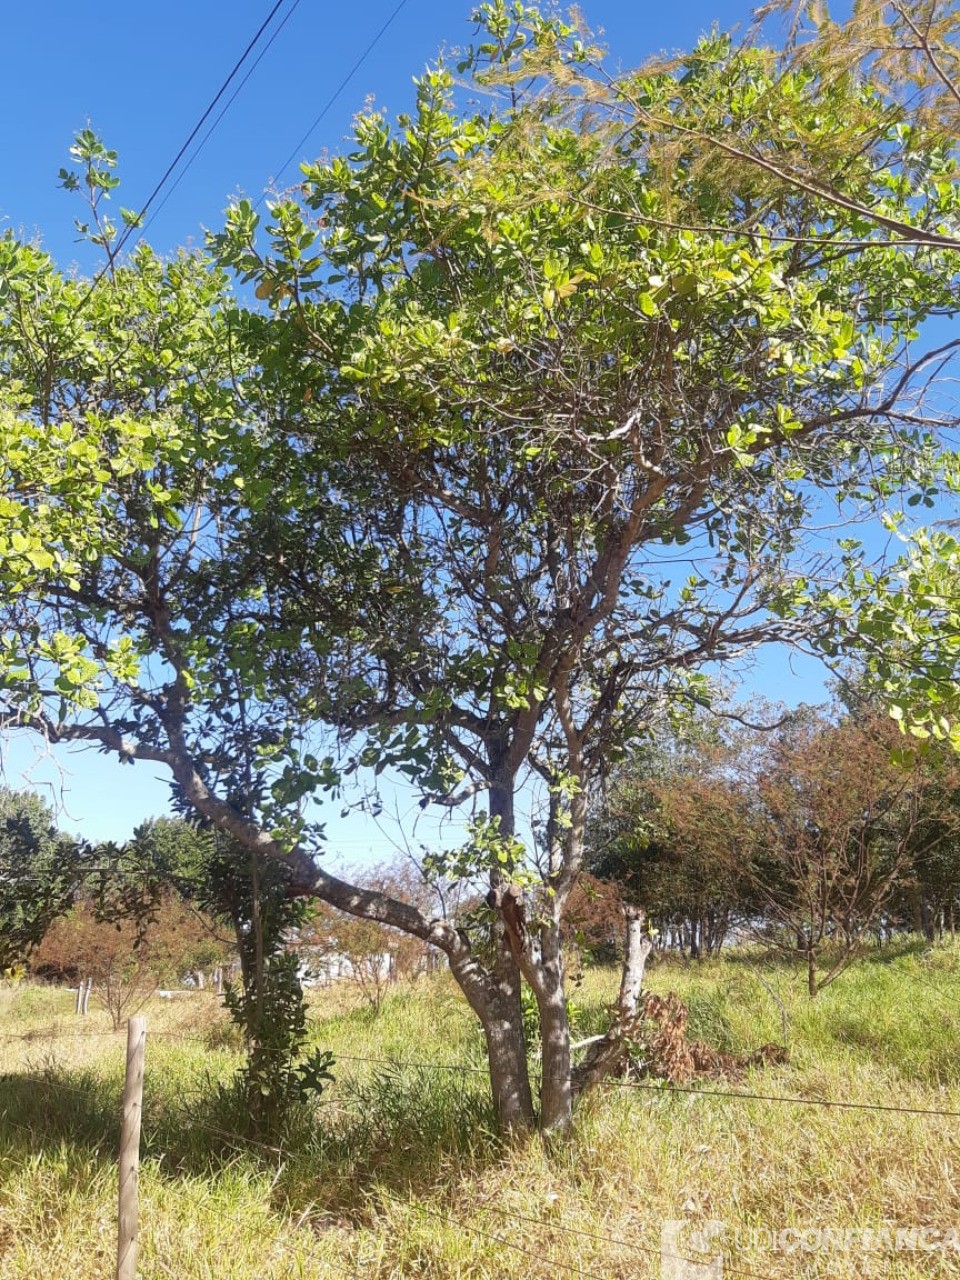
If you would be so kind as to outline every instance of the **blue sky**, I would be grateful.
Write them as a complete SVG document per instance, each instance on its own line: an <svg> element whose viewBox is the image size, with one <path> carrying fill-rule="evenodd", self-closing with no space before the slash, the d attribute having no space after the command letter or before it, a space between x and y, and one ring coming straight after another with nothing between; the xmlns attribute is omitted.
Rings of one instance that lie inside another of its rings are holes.
<svg viewBox="0 0 960 1280"><path fill-rule="evenodd" d="M120 156L121 187L116 202L139 209L270 9L270 1L166 0L165 4L104 0L93 7L60 0L37 0L33 5L5 5L0 62L0 226L38 236L62 265L97 266L74 237L75 200L57 188L56 176L76 131L90 124ZM297 178L296 159L281 176L279 170L359 55L395 9L398 0L358 0L350 6L287 0L266 36L289 14L287 22L199 155L148 227L147 238L162 252L202 239L205 229L219 226L224 208L239 191L256 199L278 175L285 186ZM298 159L341 148L354 114L371 96L391 114L409 106L412 80L440 50L471 42L470 0L407 0L387 32L308 140ZM14 740L5 751L9 783L22 786L22 770L62 804L62 824L91 838L123 838L142 817L165 811L168 790L154 766L123 767L102 755L74 752L36 761L33 745ZM684 0L673 5L632 0L586 0L581 9L593 29L602 29L613 63L629 67L660 51L688 47L714 24L727 28L749 21L750 5L736 0ZM822 697L819 672L810 661L777 653L750 680L766 696L794 702ZM362 817L341 821L334 805L329 816L333 843L347 860L390 852L390 842ZM419 813L413 797L399 790L390 798L403 813ZM431 839L432 827L421 821L419 838Z"/></svg>
<svg viewBox="0 0 960 1280"><path fill-rule="evenodd" d="M60 0L38 0L33 4L5 5L0 63L1 224L38 232L63 265L80 255L72 233L73 202L55 186L74 133L89 123L121 157L122 204L139 207L272 7L272 0L168 0L164 3L105 0L90 6ZM218 225L225 204L237 191L259 197L351 66L394 10L398 0L357 0L351 5L301 1L198 158L149 229L149 240L162 251L202 236L202 228ZM352 117L370 95L392 113L411 103L411 80L440 50L471 42L470 0L408 0L392 25L304 147L303 159L341 146ZM687 0L673 5L631 0L587 0L582 10L593 29L602 28L613 60L628 66L659 50L686 47L715 22L728 27L749 18L748 0ZM296 161L281 177L288 184L297 178ZM287 0L273 26L277 26L295 2Z"/></svg>

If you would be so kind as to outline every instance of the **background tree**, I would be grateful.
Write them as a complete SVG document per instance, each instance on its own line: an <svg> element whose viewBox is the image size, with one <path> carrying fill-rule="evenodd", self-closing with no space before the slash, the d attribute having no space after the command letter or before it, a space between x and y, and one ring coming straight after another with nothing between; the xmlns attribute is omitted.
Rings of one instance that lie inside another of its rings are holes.
<svg viewBox="0 0 960 1280"><path fill-rule="evenodd" d="M116 1031L125 1019L137 1012L164 982L178 985L184 972L194 967L209 947L209 932L188 907L169 891L156 906L149 923L143 924L131 918L104 919L92 898L81 898L70 911L54 920L31 959L31 970L44 976L71 981L93 979L95 996L109 1013Z"/></svg>
<svg viewBox="0 0 960 1280"><path fill-rule="evenodd" d="M598 799L588 832L588 866L601 879L614 882L627 899L642 908L656 929L662 944L689 948L692 958L718 954L732 926L747 919L759 909L751 877L758 846L756 803L749 774L746 734L739 738L702 726L698 734L692 724L655 748L640 749L618 768L604 795Z"/></svg>
<svg viewBox="0 0 960 1280"><path fill-rule="evenodd" d="M754 881L774 938L777 925L788 929L788 944L805 954L809 995L814 996L839 975L857 955L864 938L907 880L918 855L927 854L955 825L953 814L941 808L935 835L930 824L931 802L943 797L937 769L918 757L907 763L890 758L896 743L896 729L882 719L859 723L848 717L833 725L811 716L793 723L771 743L767 761L757 781L762 810L764 851Z"/></svg>
<svg viewBox="0 0 960 1280"><path fill-rule="evenodd" d="M182 914L193 921L195 937L189 955L183 954L183 968L196 972L236 957L239 963L238 980L226 983L224 1001L243 1038L247 1059L235 1081L224 1091L227 1099L240 1104L232 1108L258 1131L275 1130L289 1119L294 1106L321 1088L328 1075L328 1054L303 1052L307 1036L306 1004L302 987L299 956L294 944L307 919L309 901L290 893L288 870L216 831L179 818L159 818L139 825L130 841L112 850L98 870L96 908L98 918L114 921L143 938L154 938L173 895Z"/></svg>
<svg viewBox="0 0 960 1280"><path fill-rule="evenodd" d="M565 922L565 944L568 950L577 948L575 969L585 961L608 963L623 959L624 927L623 901L616 884L585 871L578 879L577 884L568 901Z"/></svg>
<svg viewBox="0 0 960 1280"><path fill-rule="evenodd" d="M41 940L53 921L70 908L84 874L84 850L81 843L57 830L52 810L37 793L15 791L4 787L0 789L0 968L7 969L23 964Z"/></svg>

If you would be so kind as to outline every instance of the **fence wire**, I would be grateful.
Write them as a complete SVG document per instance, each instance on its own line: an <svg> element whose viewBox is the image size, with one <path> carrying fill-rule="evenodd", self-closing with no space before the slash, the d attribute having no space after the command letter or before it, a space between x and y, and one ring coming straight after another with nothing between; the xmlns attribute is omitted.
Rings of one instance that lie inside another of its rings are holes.
<svg viewBox="0 0 960 1280"><path fill-rule="evenodd" d="M692 1258L664 1251L662 1245L573 1226L486 1203L472 1206L475 1213L491 1216L517 1228L515 1235L489 1229L456 1216L452 1211L415 1201L401 1201L378 1187L377 1191L406 1212L417 1211L459 1232L474 1236L529 1259L547 1263L555 1271L579 1276L584 1280L610 1280L610 1273L591 1270L577 1263L543 1255L543 1249L517 1239L534 1228L571 1239L593 1242L640 1256L672 1261L694 1267L705 1265ZM660 1097L677 1096L756 1102L793 1107L804 1106L949 1119L960 1117L960 1110L819 1098L632 1079L612 1079L604 1082L608 1088L643 1091ZM437 1062L341 1053L336 1060L393 1071L433 1071L485 1076L486 1068L474 1062ZM238 1155L267 1155L280 1169L292 1153L288 1149L228 1131L192 1115L190 1127L212 1136ZM0 1042L36 1044L43 1041L76 1040L112 1040L122 1049L119 1031L67 1031L54 1028L23 1035L0 1033ZM288 1246L278 1236L272 1243L283 1251L317 1244L308 1206L293 1223L281 1223L279 1228L290 1233ZM252 1230L248 1216L232 1215L219 1206L192 1197L190 1206L225 1220L247 1234ZM159 1029L148 1033L148 1039L210 1047L208 1037L180 1031ZM90 1088L69 1083L60 1073L35 1080L53 1090L90 1098ZM723 1271L746 1280L783 1280L770 1274L739 1266L723 1257ZM12 1117L7 1108L0 1113L0 1123L36 1138L35 1130Z"/></svg>

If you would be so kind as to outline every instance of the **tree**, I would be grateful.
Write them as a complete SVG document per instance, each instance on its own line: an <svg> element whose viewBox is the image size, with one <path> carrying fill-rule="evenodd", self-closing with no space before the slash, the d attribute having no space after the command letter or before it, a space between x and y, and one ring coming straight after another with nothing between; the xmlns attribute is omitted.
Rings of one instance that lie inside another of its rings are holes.
<svg viewBox="0 0 960 1280"><path fill-rule="evenodd" d="M908 765L891 758L897 732L883 718L857 722L848 717L833 726L814 716L797 719L772 742L768 760L757 781L763 817L763 850L755 880L767 921L788 928L788 947L798 949L806 959L808 991L812 998L844 971L856 956L863 940L909 874L918 855L927 854L955 825L949 812L940 810L937 834L931 837L931 804L945 795L939 770L916 758Z"/></svg>
<svg viewBox="0 0 960 1280"><path fill-rule="evenodd" d="M492 65L514 94L481 114L458 113L445 68L422 77L415 114L394 130L375 112L359 118L355 154L307 169L304 206L282 200L270 209L270 248L261 254L253 208L241 202L213 246L219 262L254 282L268 314L244 312L200 254L163 264L142 248L93 290L60 275L34 247L2 242L0 354L10 401L5 417L3 684L6 722L168 767L184 804L249 850L288 868L290 889L440 947L486 1035L494 1105L505 1128L535 1123L524 1031L522 983L534 991L543 1039L539 1124L549 1133L569 1125L574 1085L564 988L563 917L580 872L589 792L631 736L654 731L669 708L708 697L703 667L803 632L796 601L835 565L808 541L817 515L855 519L928 480L938 442L917 401L931 358L903 353L922 317L952 304L951 275L935 247L909 264L885 246L858 256L841 247L861 237L856 213L803 192L756 206L750 183L717 184L682 156L666 167L647 122L631 124L618 145L592 123L591 105L543 53L580 59L574 31L525 7L483 6L487 38L465 68L483 85ZM438 870L486 882L487 914L474 929L326 872L300 802L340 783L339 765L404 769L431 802L455 806L486 794L465 846ZM768 85L775 59L716 40L650 82L660 100L731 113ZM839 124L872 111L863 86L838 83L821 102L797 95L779 104L827 163ZM881 201L892 180L880 128L836 180ZM544 854L524 848L515 804L532 776L544 792ZM683 224L710 206L711 229L675 231L661 225L665 199ZM668 562L680 557L692 566L682 585ZM324 728L335 738L329 757L316 753Z"/></svg>
<svg viewBox="0 0 960 1280"><path fill-rule="evenodd" d="M826 0L774 0L755 8L753 29L732 70L753 69L727 102L676 75L690 66L687 56L652 58L637 70L611 75L585 28L572 56L566 46L543 41L524 69L557 77L589 101L598 127L615 147L625 136L639 141L661 173L676 165L701 177L703 199L692 209L667 198L659 205L632 207L629 217L667 230L722 231L725 224L715 216L714 194L730 188L749 194L748 220L762 226L770 206L799 196L820 202L829 213L827 224L812 233L823 244L835 234L832 215L845 215L847 233L835 246L840 253L888 246L904 252L904 272L916 250L960 248L954 168L960 116L960 68L957 57L960 15L956 0L928 0L906 5L889 0L855 0L844 19L832 19ZM502 50L515 51L524 7L500 2L483 6L496 20ZM757 39L778 14L786 20L784 47L763 47ZM832 134L808 126L824 104L835 116ZM883 154L882 173L860 164L879 148ZM798 246L811 236L795 229Z"/></svg>
<svg viewBox="0 0 960 1280"><path fill-rule="evenodd" d="M40 796L30 792L19 792L3 787L0 791L0 968L7 969L23 963L40 942L52 922L70 908L83 875L83 849L79 842L57 830L52 812Z"/></svg>
<svg viewBox="0 0 960 1280"><path fill-rule="evenodd" d="M150 921L144 924L131 918L105 920L92 899L82 897L68 913L55 919L30 961L35 972L71 981L93 979L97 996L110 1015L115 1030L120 1028L124 1020L138 1011L164 981L179 981L184 971L196 964L196 954L205 950L210 936L206 928L176 895L169 891L157 905Z"/></svg>
<svg viewBox="0 0 960 1280"><path fill-rule="evenodd" d="M307 1035L307 1012L300 974L300 960L290 943L306 920L308 902L289 892L290 870L274 860L214 831L191 891L206 912L229 920L234 930L240 964L240 982L227 984L223 997L234 1021L241 1030L247 1054L245 1065L228 1091L240 1099L240 1109L256 1131L272 1132L287 1122L295 1105L322 1091L331 1074L332 1054L319 1048L303 1053Z"/></svg>
<svg viewBox="0 0 960 1280"><path fill-rule="evenodd" d="M308 902L290 894L288 869L212 829L178 818L163 818L141 823L130 840L103 858L96 882L96 915L144 939L153 939L169 910L171 894L194 925L194 941L181 963L198 972L233 955L239 959L239 982L227 982L223 999L243 1038L247 1058L235 1080L224 1090L257 1132L277 1131L296 1104L320 1089L329 1076L330 1055L322 1051L303 1053L307 1034L306 1011L298 957L291 944L306 922Z"/></svg>
<svg viewBox="0 0 960 1280"><path fill-rule="evenodd" d="M637 750L618 770L597 803L587 832L588 866L600 878L615 883L626 898L641 907L666 941L671 933L696 957L718 953L732 924L755 914L759 906L752 884L752 864L759 847L756 812L746 735L725 734L702 725L688 725L658 747Z"/></svg>

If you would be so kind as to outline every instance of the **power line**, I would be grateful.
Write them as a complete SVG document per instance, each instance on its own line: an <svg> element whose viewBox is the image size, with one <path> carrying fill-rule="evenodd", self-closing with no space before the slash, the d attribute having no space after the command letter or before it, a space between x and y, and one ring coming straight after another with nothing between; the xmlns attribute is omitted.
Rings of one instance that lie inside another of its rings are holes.
<svg viewBox="0 0 960 1280"><path fill-rule="evenodd" d="M272 182L276 182L301 150L350 82L406 5L408 0L399 0L392 12L360 55L325 103L317 116L283 163L272 177ZM254 207L259 208L267 196L262 195Z"/></svg>
<svg viewBox="0 0 960 1280"><path fill-rule="evenodd" d="M287 0L275 0L273 6L201 116L151 192L134 221L122 233L104 265L94 279L88 291L81 300L76 311L82 311L97 287L110 269L111 265L143 220L154 201L212 113L267 28Z"/></svg>
<svg viewBox="0 0 960 1280"><path fill-rule="evenodd" d="M513 1209L504 1209L484 1203L476 1207L476 1212L492 1214L509 1221L534 1225L566 1235L608 1244L662 1258L696 1264L694 1260L683 1255L665 1251L662 1247L594 1231L567 1226L562 1223L521 1213ZM724 1261L724 1269L749 1280L775 1280L767 1274L735 1266Z"/></svg>
<svg viewBox="0 0 960 1280"><path fill-rule="evenodd" d="M904 1106L892 1104L857 1102L833 1099L807 1098L794 1095L769 1094L738 1090L723 1090L632 1080L609 1079L602 1082L605 1087L649 1091L661 1096L679 1094L735 1100L754 1100L789 1105L814 1106L872 1112L905 1114L931 1117L960 1118L960 1110ZM378 1058L335 1052L336 1060L398 1069L448 1071L485 1075L486 1069L471 1063L437 1063L389 1058ZM28 1041L33 1042L40 1039L91 1039L116 1037L117 1032L60 1032L51 1030L27 1035L0 1034L0 1042ZM197 1042L209 1047L208 1038L176 1031L156 1030L150 1032L151 1038L167 1038L179 1042Z"/></svg>
<svg viewBox="0 0 960 1280"><path fill-rule="evenodd" d="M433 1209L421 1203L417 1207L421 1212L461 1231L466 1231L481 1238L495 1243L538 1261L543 1262L543 1256L541 1251L521 1245L517 1241L455 1218L448 1214ZM591 1280L610 1280L608 1275L584 1269L579 1264L569 1263L556 1259L550 1259L551 1264L557 1269ZM392 1197L397 1205L401 1202Z"/></svg>
<svg viewBox="0 0 960 1280"><path fill-rule="evenodd" d="M487 1072L485 1068L462 1063L433 1063L405 1060L372 1058L356 1055L341 1053L334 1051L337 1061L343 1061L393 1067L397 1069L451 1071L461 1074L478 1074L486 1076Z"/></svg>
<svg viewBox="0 0 960 1280"><path fill-rule="evenodd" d="M534 1224L573 1237L588 1238L626 1248L645 1255L696 1265L695 1260L683 1255L666 1251L662 1248L639 1242L622 1240L608 1235L574 1229L542 1219L484 1205L480 1207L480 1212L488 1212L496 1214L506 1221ZM493 1233L420 1203L416 1207L422 1212L447 1224L500 1244L523 1254L542 1260L542 1254L538 1251L520 1244L516 1240ZM560 1270L568 1271L583 1277L600 1280L598 1273L583 1269L579 1263L573 1265L553 1258L551 1264ZM775 1280L772 1276L725 1263L725 1269L736 1275L744 1276L752 1280ZM391 1197L398 1204L402 1204L395 1197Z"/></svg>
<svg viewBox="0 0 960 1280"><path fill-rule="evenodd" d="M142 230L141 234L145 233L159 215L166 204L201 153L204 147L271 47L300 5L301 0L293 0L293 4L271 35L233 93L221 109L209 128Z"/></svg>

